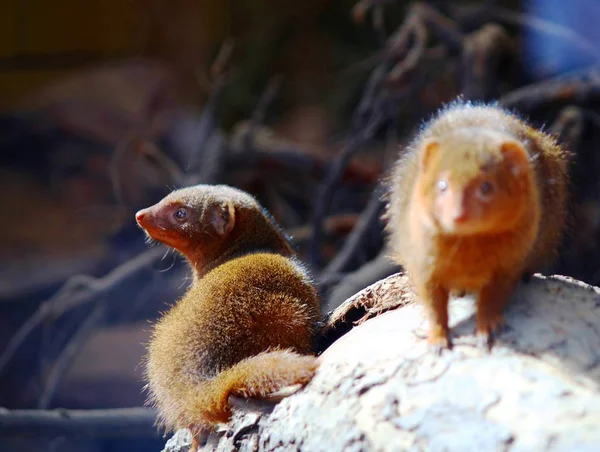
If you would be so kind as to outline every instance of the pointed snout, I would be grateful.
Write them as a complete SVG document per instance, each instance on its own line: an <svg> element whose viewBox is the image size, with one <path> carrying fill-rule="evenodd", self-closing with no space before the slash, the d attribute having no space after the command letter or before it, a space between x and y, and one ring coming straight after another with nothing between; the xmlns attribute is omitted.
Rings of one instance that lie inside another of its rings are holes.
<svg viewBox="0 0 600 452"><path fill-rule="evenodd" d="M461 230L470 223L472 216L464 193L451 191L442 201L439 205L439 215L438 219L441 226L446 233L455 233Z"/></svg>
<svg viewBox="0 0 600 452"><path fill-rule="evenodd" d="M150 213L149 208L144 208L146 209L139 210L135 215L136 221L140 227L144 228L145 226Z"/></svg>
<svg viewBox="0 0 600 452"><path fill-rule="evenodd" d="M448 233L454 233L458 231L463 227L469 223L469 217L467 209L458 208L445 215L442 215L440 219L440 224L444 230Z"/></svg>
<svg viewBox="0 0 600 452"><path fill-rule="evenodd" d="M465 205L462 203L458 205L452 213L451 217L452 221L456 224L460 224L464 223L468 220L469 216L468 214L468 210Z"/></svg>

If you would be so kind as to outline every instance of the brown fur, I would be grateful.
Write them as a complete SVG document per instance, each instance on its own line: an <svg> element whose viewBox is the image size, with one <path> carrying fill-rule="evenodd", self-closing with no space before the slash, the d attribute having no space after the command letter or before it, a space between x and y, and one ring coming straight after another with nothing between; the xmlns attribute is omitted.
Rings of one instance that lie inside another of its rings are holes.
<svg viewBox="0 0 600 452"><path fill-rule="evenodd" d="M312 354L314 326L318 318L319 304L316 292L306 272L292 257L293 252L283 234L252 197L231 187L199 185L174 192L154 206L139 212L136 217L148 235L178 249L188 260L194 271L194 282L185 295L157 322L152 335L145 364L150 402L157 407L161 423L168 429L190 427L195 436L221 422L226 422L230 415L228 396L261 397L292 384L305 384L311 379L316 367L316 359ZM174 215L183 206L186 210L186 220L177 220Z"/></svg>
<svg viewBox="0 0 600 452"><path fill-rule="evenodd" d="M420 297L427 308L431 322L429 341L436 350L451 345L449 338L447 304L450 291L467 291L477 295L477 334L491 347L492 332L501 324L504 305L521 278L540 270L554 259L565 227L567 190L567 153L560 148L552 137L532 128L516 117L495 106L465 104L457 102L446 108L422 130L396 165L390 181L391 185L386 214L394 259L405 267Z"/></svg>

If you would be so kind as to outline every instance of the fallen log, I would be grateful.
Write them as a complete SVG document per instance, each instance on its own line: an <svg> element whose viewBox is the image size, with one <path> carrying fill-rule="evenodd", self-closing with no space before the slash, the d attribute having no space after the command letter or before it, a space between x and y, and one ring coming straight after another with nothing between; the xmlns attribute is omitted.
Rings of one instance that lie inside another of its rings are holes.
<svg viewBox="0 0 600 452"><path fill-rule="evenodd" d="M600 290L567 277L536 275L531 282L520 286L506 311L506 328L498 337L491 352L478 348L474 333L474 305L469 297L456 298L451 304L451 324L454 347L438 356L427 351L423 308L406 289L409 283L404 275L396 274L371 286L352 297L329 316L323 332L330 335L362 311L362 322L338 339L321 354L319 372L306 388L280 402L269 412L237 411L228 425L210 437L203 450L234 451L277 451L282 450L343 451L442 450L446 451L537 450L600 450ZM188 431L180 430L167 444L165 452L188 451L190 440Z"/></svg>

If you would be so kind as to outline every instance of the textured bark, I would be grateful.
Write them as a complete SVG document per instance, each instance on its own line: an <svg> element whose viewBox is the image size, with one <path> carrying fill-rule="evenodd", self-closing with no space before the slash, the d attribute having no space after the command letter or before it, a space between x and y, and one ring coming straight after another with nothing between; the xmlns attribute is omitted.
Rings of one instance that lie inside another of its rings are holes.
<svg viewBox="0 0 600 452"><path fill-rule="evenodd" d="M473 302L466 297L454 300L450 308L455 348L438 356L427 353L423 309L405 290L408 281L399 274L382 280L353 297L328 318L329 325L341 326L358 308L375 317L358 325L333 343L320 357L321 365L316 377L305 389L282 401L269 413L238 412L223 432L212 435L204 450L234 451L279 450L332 451L372 451L429 450L433 451L600 450L600 289L563 277L534 277L530 283L521 285L506 312L507 325L490 354L477 347L474 335ZM190 440L186 431L179 431L164 450L186 452ZM402 307L376 315L379 305L384 310L396 304Z"/></svg>

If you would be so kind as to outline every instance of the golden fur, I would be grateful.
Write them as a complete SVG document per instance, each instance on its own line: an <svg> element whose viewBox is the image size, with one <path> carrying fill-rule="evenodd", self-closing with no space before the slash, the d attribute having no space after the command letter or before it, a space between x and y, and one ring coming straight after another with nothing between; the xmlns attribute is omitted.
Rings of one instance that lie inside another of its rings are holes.
<svg viewBox="0 0 600 452"><path fill-rule="evenodd" d="M150 236L161 240L177 249L187 258L195 273L194 282L187 292L155 325L149 345L145 366L149 400L158 410L160 421L167 429L190 427L195 435L219 422L226 422L230 415L228 396L261 397L289 385L309 382L316 368L316 358L310 355L313 351L314 328L319 314L319 303L316 292L307 273L292 256L293 252L281 231L251 196L230 187L200 185L172 193L155 206L138 212L137 220ZM183 205L186 210L186 221L177 220L175 214Z"/></svg>
<svg viewBox="0 0 600 452"><path fill-rule="evenodd" d="M447 308L448 296L451 291L468 291L478 295L477 332L490 345L492 332L501 323L503 307L521 277L540 270L554 259L565 227L567 191L567 153L561 149L552 137L525 124L522 120L494 105L478 105L456 102L440 112L436 118L426 125L397 163L391 176L385 216L395 260L405 267L419 296L428 309L431 321L429 341L436 348L449 346Z"/></svg>

